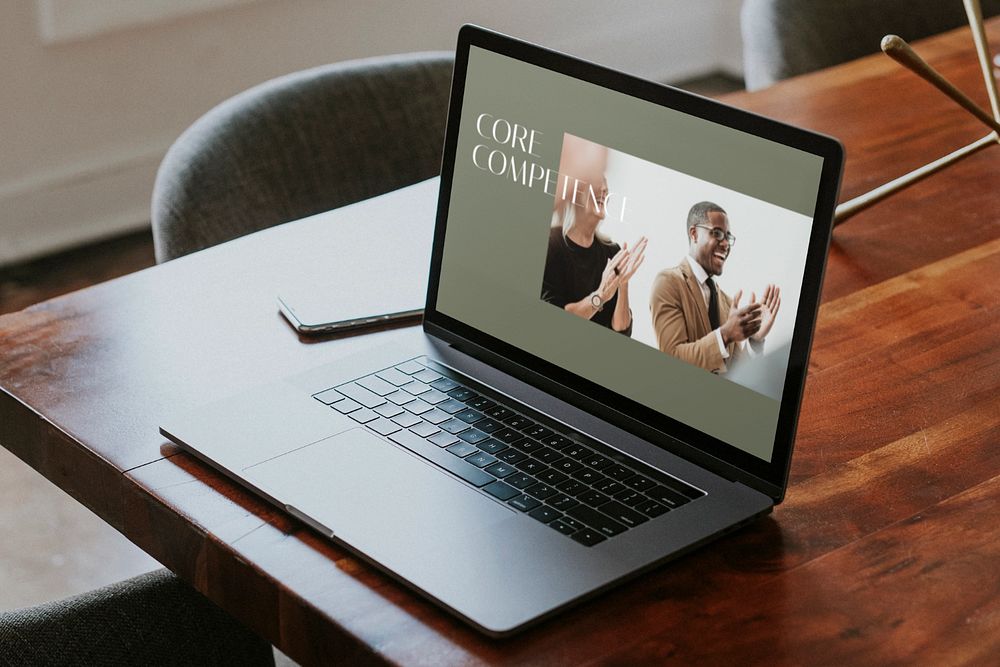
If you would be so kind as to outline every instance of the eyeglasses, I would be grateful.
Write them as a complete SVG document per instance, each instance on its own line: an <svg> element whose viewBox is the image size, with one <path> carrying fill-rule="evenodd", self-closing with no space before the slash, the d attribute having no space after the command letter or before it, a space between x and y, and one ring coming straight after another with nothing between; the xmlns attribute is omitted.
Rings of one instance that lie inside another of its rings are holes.
<svg viewBox="0 0 1000 667"><path fill-rule="evenodd" d="M721 228L704 225L694 225L692 226L708 230L709 234L717 241L721 241L725 239L731 247L735 245L735 236L728 232L724 232Z"/></svg>

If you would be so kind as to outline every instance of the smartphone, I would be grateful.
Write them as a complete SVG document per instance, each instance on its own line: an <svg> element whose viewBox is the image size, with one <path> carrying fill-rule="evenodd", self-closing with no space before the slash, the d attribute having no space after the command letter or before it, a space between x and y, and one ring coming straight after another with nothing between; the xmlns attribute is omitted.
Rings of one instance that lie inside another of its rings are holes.
<svg viewBox="0 0 1000 667"><path fill-rule="evenodd" d="M309 225L308 243L295 250L296 262L274 286L279 311L295 330L306 335L326 334L379 326L408 319L416 322L421 318L426 298L439 179L435 178L361 202L289 224Z"/></svg>
<svg viewBox="0 0 1000 667"><path fill-rule="evenodd" d="M313 295L278 296L278 309L296 331L306 335L319 335L357 330L379 326L389 323L411 320L415 323L422 317L425 292L417 294L400 294L379 304L369 300L364 303L357 303L331 298L326 294L323 299Z"/></svg>

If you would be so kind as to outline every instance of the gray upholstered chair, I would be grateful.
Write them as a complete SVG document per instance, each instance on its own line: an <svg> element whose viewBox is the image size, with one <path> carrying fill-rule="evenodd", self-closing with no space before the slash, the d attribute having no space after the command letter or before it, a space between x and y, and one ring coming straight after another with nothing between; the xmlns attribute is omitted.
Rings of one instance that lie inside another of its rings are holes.
<svg viewBox="0 0 1000 667"><path fill-rule="evenodd" d="M0 665L103 665L116 666L179 665L274 665L271 645L243 626L196 591L165 570L158 570L74 597L30 608L0 613Z"/></svg>
<svg viewBox="0 0 1000 667"><path fill-rule="evenodd" d="M896 34L911 41L967 24L962 0L744 0L741 13L744 72L747 89L754 90L768 86L779 80L827 67L879 51L881 38L886 34ZM1000 15L1000 0L980 0L984 16ZM970 38L970 58L975 58L975 51Z"/></svg>
<svg viewBox="0 0 1000 667"><path fill-rule="evenodd" d="M258 230L358 201L438 175L454 54L420 53L343 62L302 71L263 83L220 104L198 120L171 146L159 169L153 195L151 216L157 261L161 262Z"/></svg>

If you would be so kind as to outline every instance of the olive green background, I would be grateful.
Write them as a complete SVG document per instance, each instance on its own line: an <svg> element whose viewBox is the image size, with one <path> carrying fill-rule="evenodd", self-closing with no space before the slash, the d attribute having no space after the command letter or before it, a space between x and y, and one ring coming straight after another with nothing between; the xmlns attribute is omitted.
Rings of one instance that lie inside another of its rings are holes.
<svg viewBox="0 0 1000 667"><path fill-rule="evenodd" d="M437 306L441 312L761 458L771 460L779 402L579 318L539 299L554 199L537 184L532 188L474 167L471 154L478 143L502 150L507 156L557 170L564 131L809 216L813 214L822 165L822 158L474 47L470 52ZM501 147L476 133L475 120L483 112L540 132L533 157L509 146ZM645 307L646 299L633 297L632 309Z"/></svg>

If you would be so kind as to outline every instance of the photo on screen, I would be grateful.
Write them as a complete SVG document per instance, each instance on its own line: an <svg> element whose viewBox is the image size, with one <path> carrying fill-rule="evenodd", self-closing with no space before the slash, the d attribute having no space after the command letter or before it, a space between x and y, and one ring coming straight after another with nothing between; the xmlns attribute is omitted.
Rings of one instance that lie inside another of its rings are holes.
<svg viewBox="0 0 1000 667"><path fill-rule="evenodd" d="M699 368L725 382L733 382L776 400L781 397L810 232L810 219L801 214L642 159L565 132L562 144L540 299L579 318L581 326L602 326Z"/></svg>

